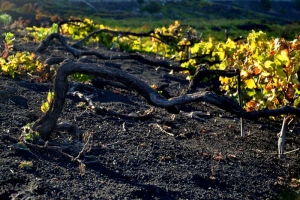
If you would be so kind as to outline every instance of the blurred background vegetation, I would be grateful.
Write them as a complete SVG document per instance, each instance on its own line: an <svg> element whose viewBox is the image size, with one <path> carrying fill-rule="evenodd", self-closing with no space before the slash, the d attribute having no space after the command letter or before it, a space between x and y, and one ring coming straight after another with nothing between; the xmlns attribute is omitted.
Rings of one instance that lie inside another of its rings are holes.
<svg viewBox="0 0 300 200"><path fill-rule="evenodd" d="M293 39L296 35L300 34L300 23L299 19L300 13L300 0L280 1L261 0L253 1L229 1L187 0L183 0L179 2L171 1L164 2L157 0L134 0L130 2L120 2L106 1L92 2L81 0L82 1L70 0L40 0L36 1L28 0L1 0L1 9L0 14L6 13L12 16L12 20L17 20L21 18L30 26L49 26L54 22L71 18L90 18L96 23L100 23L110 27L139 32L145 32L158 27L167 26L177 20L179 20L181 24L190 25L203 35L204 39L212 37L218 40L225 40L225 30L227 30L230 37L235 38L241 35L246 35L253 30L261 30L268 33L269 37L283 37L289 39Z"/></svg>

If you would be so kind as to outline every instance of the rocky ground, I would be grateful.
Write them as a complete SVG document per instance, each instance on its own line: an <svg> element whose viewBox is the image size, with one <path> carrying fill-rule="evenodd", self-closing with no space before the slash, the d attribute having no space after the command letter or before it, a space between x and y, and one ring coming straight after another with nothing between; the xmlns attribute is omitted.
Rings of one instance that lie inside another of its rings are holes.
<svg viewBox="0 0 300 200"><path fill-rule="evenodd" d="M78 125L79 132L93 134L92 149L80 160L85 164L85 168L77 162L73 162L63 154L46 148L32 149L34 148L22 149L10 137L17 138L21 135L23 125L36 121L42 114L40 107L47 96L47 92L53 88L53 81L41 82L28 75L17 76L13 78L3 75L0 78L1 85L0 110L0 199L297 199L297 185L291 180L300 178L299 151L288 153L284 159L277 158L277 136L281 127L281 123L262 119L246 120L246 137L240 137L240 123L237 117L205 102L190 103L181 107L184 112L201 111L207 116L201 116L203 120L180 114L174 116L161 108L154 108L152 115L145 119L135 119L116 117L109 114L96 112L84 105L83 100L68 94L60 121ZM188 83L184 75L179 73L169 74L170 70L142 64L135 60L104 61L93 57L88 57L100 66L120 69L136 77L150 85L166 85L165 89L170 96L178 96ZM118 113L133 116L153 108L138 93L117 87L105 86L98 88L78 87L79 92L91 98L95 105L111 109ZM68 134L57 134L52 137L49 143L74 148L68 148L62 151L76 157L84 144ZM54 43L43 53L36 53L38 58L43 61L50 57L61 56L75 60L59 43ZM300 147L299 122L290 126L286 144L286 152ZM32 42L26 42L16 37L14 50L25 50L34 52L38 45ZM126 54L121 52L112 52L102 48L87 47L107 55ZM25 161L32 161L32 166L24 169L19 165ZM198 90L203 90L205 86L200 85ZM148 58L157 59L153 56L144 55Z"/></svg>

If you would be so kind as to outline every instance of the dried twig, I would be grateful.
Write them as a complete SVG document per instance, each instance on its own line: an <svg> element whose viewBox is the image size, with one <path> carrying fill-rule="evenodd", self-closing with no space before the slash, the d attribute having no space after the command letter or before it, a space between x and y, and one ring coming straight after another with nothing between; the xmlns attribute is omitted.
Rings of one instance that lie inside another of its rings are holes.
<svg viewBox="0 0 300 200"><path fill-rule="evenodd" d="M92 139L94 134L89 132L86 132L84 136L83 141L85 141L85 143L82 149L78 154L77 157L74 158L74 161L79 160L79 158L81 158L83 156L92 149Z"/></svg>
<svg viewBox="0 0 300 200"><path fill-rule="evenodd" d="M166 131L158 124L156 123L152 123L148 125L153 125L159 128L161 132L162 132L169 135L170 136L174 137L174 134Z"/></svg>

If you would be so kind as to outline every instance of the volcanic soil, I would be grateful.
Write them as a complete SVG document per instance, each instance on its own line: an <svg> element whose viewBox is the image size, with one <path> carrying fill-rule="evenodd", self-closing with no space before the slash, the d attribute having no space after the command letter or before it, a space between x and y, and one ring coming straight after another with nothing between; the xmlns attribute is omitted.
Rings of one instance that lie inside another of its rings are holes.
<svg viewBox="0 0 300 200"><path fill-rule="evenodd" d="M152 108L152 113L145 118L136 119L114 116L108 113L95 112L84 100L69 94L59 121L78 125L78 133L88 133L94 135L90 151L85 153L79 161L73 161L62 153L76 157L85 143L66 133L54 134L48 142L62 148L62 152L54 151L48 148L20 148L12 138L18 139L22 132L22 127L37 120L43 115L40 108L43 101L46 101L48 91L53 89L53 80L41 82L31 74L19 75L13 78L3 74L0 78L1 83L0 110L0 199L192 199L296 199L299 186L294 182L300 178L299 151L290 152L282 160L277 157L277 135L280 131L281 122L264 119L245 120L246 137L240 137L240 122L239 118L205 102L197 102L181 105L180 109L187 114L192 111L202 111L204 115L194 119L189 115L168 113L165 109L152 106L137 92L109 85L95 87L91 84L86 87L77 87L78 92L90 98L95 105L105 107L123 115L137 116ZM134 76L150 85L162 86L169 97L179 96L188 83L184 74L175 72L171 75L169 69L142 64L136 60L120 60L108 61L89 56L85 58L97 63L101 67L119 69ZM15 32L14 51L29 51L35 53L39 60L44 61L48 58L61 56L82 63L65 50L59 42L55 41L42 53L35 52L39 43L22 40L23 34ZM300 127L297 120L289 129L286 141L286 152L300 148ZM94 50L106 55L128 55L124 52L110 51L105 48L89 45L85 50ZM32 166L25 168L20 164L25 161L32 161ZM156 55L144 55L148 59L157 60ZM208 85L200 84L197 90L202 90ZM77 84L70 77L70 86ZM59 64L52 67L58 68Z"/></svg>

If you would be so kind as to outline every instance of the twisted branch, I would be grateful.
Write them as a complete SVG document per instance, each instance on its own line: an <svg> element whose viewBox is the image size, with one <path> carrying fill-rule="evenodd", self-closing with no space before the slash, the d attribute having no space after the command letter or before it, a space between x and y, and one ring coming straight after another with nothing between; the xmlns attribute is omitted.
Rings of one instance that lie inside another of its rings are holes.
<svg viewBox="0 0 300 200"><path fill-rule="evenodd" d="M300 109L287 106L274 110L267 110L267 109L258 111L248 112L241 108L239 104L229 97L223 96L207 91L202 91L168 99L165 98L160 95L153 89L144 82L135 77L115 68L104 68L94 64L90 64L66 62L58 69L54 85L54 99L50 106L49 111L41 118L35 122L32 128L34 131L38 131L40 135L43 139L49 139L50 136L56 125L58 119L62 111L68 89L68 82L67 77L72 74L79 73L96 76L106 79L124 84L127 88L127 89L135 91L146 99L148 103L154 106L165 108L172 113L178 114L179 110L175 108L175 106L196 101L204 101L214 105L224 110L241 117L251 119L256 119L259 117L275 116L288 113L293 114L300 114Z"/></svg>

